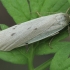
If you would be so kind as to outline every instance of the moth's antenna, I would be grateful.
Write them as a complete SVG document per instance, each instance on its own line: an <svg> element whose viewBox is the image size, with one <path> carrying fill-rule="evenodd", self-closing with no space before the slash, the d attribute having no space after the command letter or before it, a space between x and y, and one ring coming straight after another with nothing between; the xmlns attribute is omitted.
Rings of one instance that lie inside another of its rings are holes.
<svg viewBox="0 0 70 70"><path fill-rule="evenodd" d="M30 0L27 0L29 6L30 14L32 14L30 3Z"/></svg>

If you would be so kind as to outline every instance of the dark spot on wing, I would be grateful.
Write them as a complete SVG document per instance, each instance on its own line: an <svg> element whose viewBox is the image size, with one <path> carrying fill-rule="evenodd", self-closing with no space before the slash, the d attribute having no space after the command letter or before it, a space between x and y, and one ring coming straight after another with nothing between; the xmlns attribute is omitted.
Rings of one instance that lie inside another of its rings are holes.
<svg viewBox="0 0 70 70"><path fill-rule="evenodd" d="M24 43L27 45L28 45L28 43Z"/></svg>
<svg viewBox="0 0 70 70"><path fill-rule="evenodd" d="M27 28L30 29L32 27Z"/></svg>
<svg viewBox="0 0 70 70"><path fill-rule="evenodd" d="M11 36L15 35L15 33L12 33Z"/></svg>
<svg viewBox="0 0 70 70"><path fill-rule="evenodd" d="M37 28L33 29L36 30L37 30Z"/></svg>
<svg viewBox="0 0 70 70"><path fill-rule="evenodd" d="M15 29L14 27L13 29Z"/></svg>

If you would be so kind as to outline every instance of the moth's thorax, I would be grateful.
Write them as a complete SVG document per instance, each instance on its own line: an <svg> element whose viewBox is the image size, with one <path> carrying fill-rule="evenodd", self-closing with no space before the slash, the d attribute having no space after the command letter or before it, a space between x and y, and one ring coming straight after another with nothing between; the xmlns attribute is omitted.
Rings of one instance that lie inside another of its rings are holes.
<svg viewBox="0 0 70 70"><path fill-rule="evenodd" d="M69 15L65 13L60 13L56 15L56 20L57 20L57 22L59 22L60 24L64 25L64 23L67 23L68 26L68 23L70 22ZM64 22L64 23L63 22Z"/></svg>

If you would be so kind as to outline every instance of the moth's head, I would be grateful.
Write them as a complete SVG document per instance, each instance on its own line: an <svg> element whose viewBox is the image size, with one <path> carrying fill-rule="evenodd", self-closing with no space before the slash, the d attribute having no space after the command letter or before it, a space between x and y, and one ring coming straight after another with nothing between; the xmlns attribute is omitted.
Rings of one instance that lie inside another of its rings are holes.
<svg viewBox="0 0 70 70"><path fill-rule="evenodd" d="M67 23L69 24L70 20L70 18L69 14L64 13L64 16Z"/></svg>
<svg viewBox="0 0 70 70"><path fill-rule="evenodd" d="M62 28L66 27L69 23L70 22L69 15L65 13L59 13L56 15L56 19L58 23L58 27L61 28Z"/></svg>
<svg viewBox="0 0 70 70"><path fill-rule="evenodd" d="M67 26L70 21L69 15L65 13L60 13L58 14L57 14L56 18L59 24L64 25L64 22Z"/></svg>

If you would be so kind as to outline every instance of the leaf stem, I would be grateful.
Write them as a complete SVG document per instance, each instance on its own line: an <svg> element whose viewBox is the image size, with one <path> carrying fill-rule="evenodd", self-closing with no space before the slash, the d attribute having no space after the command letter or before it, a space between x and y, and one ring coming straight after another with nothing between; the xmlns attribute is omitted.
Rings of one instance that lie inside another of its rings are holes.
<svg viewBox="0 0 70 70"><path fill-rule="evenodd" d="M34 70L33 61L34 57L34 53L33 50L34 52L33 46L29 48L28 57L28 66L29 70Z"/></svg>
<svg viewBox="0 0 70 70"><path fill-rule="evenodd" d="M28 66L29 70L34 70L33 63L33 58L30 57L28 60Z"/></svg>

